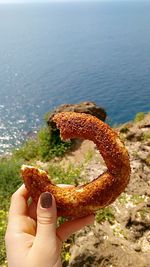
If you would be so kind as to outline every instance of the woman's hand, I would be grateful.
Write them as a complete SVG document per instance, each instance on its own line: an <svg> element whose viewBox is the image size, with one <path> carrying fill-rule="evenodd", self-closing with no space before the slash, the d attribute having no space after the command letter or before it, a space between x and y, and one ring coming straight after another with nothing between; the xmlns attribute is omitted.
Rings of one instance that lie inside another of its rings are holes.
<svg viewBox="0 0 150 267"><path fill-rule="evenodd" d="M36 208L35 202L28 205L29 194L23 184L12 196L11 204L9 214L8 225L5 238L6 240L6 249L7 253L8 267L61 267L61 262L60 255L62 242L66 239L73 233L79 230L85 226L94 222L94 215L92 215L82 218L66 222L56 229L57 213L55 200L53 196L48 192L41 194Z"/></svg>

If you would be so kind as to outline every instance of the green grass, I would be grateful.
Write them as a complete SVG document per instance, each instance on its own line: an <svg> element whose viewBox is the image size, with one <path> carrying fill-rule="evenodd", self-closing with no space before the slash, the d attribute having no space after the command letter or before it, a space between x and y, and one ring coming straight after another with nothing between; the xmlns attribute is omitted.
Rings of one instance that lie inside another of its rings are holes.
<svg viewBox="0 0 150 267"><path fill-rule="evenodd" d="M108 221L110 224L114 224L115 218L115 216L112 208L111 207L108 207L101 209L97 212L96 217L97 218L95 218L98 223L101 223L103 221Z"/></svg>
<svg viewBox="0 0 150 267"><path fill-rule="evenodd" d="M117 225L119 226L116 226L113 230L114 237L115 236L119 238L121 237L127 239L128 236L126 230L121 228L121 226Z"/></svg>
<svg viewBox="0 0 150 267"><path fill-rule="evenodd" d="M20 159L21 160L18 160L12 157L13 158L7 159L0 159L0 209L2 204L4 208L5 199L8 199L6 198L11 196L10 195L19 187L22 182L20 178L20 168L24 161Z"/></svg>
<svg viewBox="0 0 150 267"><path fill-rule="evenodd" d="M145 141L149 141L150 139L150 132L144 132L142 136L142 140Z"/></svg>
<svg viewBox="0 0 150 267"><path fill-rule="evenodd" d="M80 181L80 176L82 168L82 164L81 166L75 166L71 164L70 164L65 168L64 168L58 164L54 164L56 165L50 165L48 169L48 172L53 181L57 184L67 184L78 185Z"/></svg>
<svg viewBox="0 0 150 267"><path fill-rule="evenodd" d="M120 204L124 205L128 203L129 202L131 202L135 205L137 205L144 202L145 199L144 196L138 195L139 194L127 195L126 193L122 193L119 197L118 200L120 203Z"/></svg>
<svg viewBox="0 0 150 267"><path fill-rule="evenodd" d="M127 196L129 195L123 192L118 198L119 203L123 205L127 204L130 198L130 196Z"/></svg>
<svg viewBox="0 0 150 267"><path fill-rule="evenodd" d="M5 262L6 256L4 240L7 222L7 213L9 208L11 196L22 183L21 179L20 178L20 168L23 162L24 161L19 160L19 161L14 158L9 158L11 159L0 159L0 264L4 264Z"/></svg>
<svg viewBox="0 0 150 267"><path fill-rule="evenodd" d="M18 149L14 150L13 155L15 157L19 159L20 158L25 159L23 160L29 161L37 157L38 156L38 152L39 146L37 140L29 139L31 140L26 141L25 144Z"/></svg>
<svg viewBox="0 0 150 267"><path fill-rule="evenodd" d="M131 202L135 205L137 205L144 202L145 199L144 196L138 195L139 194L135 194L131 196Z"/></svg>
<svg viewBox="0 0 150 267"><path fill-rule="evenodd" d="M135 115L134 122L139 122L143 120L145 115L144 112L139 112Z"/></svg>
<svg viewBox="0 0 150 267"><path fill-rule="evenodd" d="M95 152L94 151L89 149L86 154L85 157L85 163L86 163L90 162L93 158L95 154Z"/></svg>

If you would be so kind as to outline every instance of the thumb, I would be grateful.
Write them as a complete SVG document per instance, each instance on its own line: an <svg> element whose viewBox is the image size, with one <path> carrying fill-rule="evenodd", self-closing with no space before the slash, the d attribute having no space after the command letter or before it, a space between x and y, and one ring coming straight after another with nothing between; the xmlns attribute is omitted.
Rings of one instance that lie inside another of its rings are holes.
<svg viewBox="0 0 150 267"><path fill-rule="evenodd" d="M42 193L39 199L37 207L37 227L36 240L37 240L41 242L49 242L56 239L56 221L57 213L55 200L51 193L47 192L43 192L45 193Z"/></svg>

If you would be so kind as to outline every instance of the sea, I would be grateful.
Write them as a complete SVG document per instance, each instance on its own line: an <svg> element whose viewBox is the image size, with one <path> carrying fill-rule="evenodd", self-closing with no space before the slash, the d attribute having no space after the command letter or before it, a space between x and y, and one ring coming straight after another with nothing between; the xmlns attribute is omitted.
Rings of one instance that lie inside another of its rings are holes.
<svg viewBox="0 0 150 267"><path fill-rule="evenodd" d="M94 101L96 104L105 108L110 124L119 124L132 120L137 112L146 112L150 111L150 1L115 1L108 1L60 2L25 4L0 4L0 154L8 153L15 147L19 146L25 141L27 137L37 132L40 126L44 124L44 115L61 104L70 103L78 103L84 101Z"/></svg>

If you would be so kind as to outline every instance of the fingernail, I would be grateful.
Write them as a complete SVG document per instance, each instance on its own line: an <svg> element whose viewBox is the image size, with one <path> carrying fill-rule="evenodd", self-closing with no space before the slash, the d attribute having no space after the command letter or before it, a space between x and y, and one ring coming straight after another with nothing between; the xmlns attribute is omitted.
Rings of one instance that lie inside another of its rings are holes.
<svg viewBox="0 0 150 267"><path fill-rule="evenodd" d="M40 203L42 208L50 208L52 205L52 197L51 193L47 192L45 192L41 194L40 199Z"/></svg>

